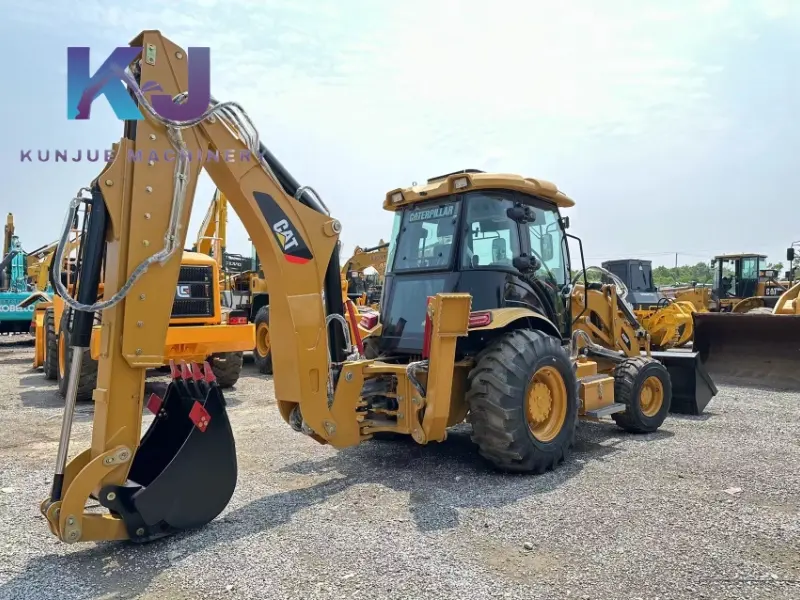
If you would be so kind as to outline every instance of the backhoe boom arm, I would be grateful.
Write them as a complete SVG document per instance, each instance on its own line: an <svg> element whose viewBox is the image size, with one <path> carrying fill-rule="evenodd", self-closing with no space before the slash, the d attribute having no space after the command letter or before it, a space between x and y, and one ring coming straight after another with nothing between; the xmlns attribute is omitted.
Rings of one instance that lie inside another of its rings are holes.
<svg viewBox="0 0 800 600"><path fill-rule="evenodd" d="M99 212L106 232L84 240L84 248L104 243L104 303L124 293L122 299L102 310L101 339L91 449L79 454L65 467L57 465L53 494L42 506L52 531L65 541L151 537L155 534L115 518L82 512L89 494L112 489L104 503L115 512L124 512L136 496L124 499L135 453L142 454L149 431L139 448L145 370L162 364L165 339L198 177L204 167L243 223L257 251L270 284L270 336L281 343L273 345L274 386L280 412L285 420L296 419L299 406L303 424L317 441L344 448L364 440L356 417L359 393L332 394L334 386L330 365L346 360L348 353L343 329L329 321L343 314L339 260L339 235L341 227L312 190L300 186L251 131L240 131L242 120L232 119L232 109L212 101L213 114L189 127L161 119L139 98L147 119L127 123L112 160L92 184L91 213ZM189 88L186 52L156 31L145 31L130 43L147 51L131 65L138 81L159 81L162 93L174 98ZM58 462L65 460L71 422L66 409ZM160 485L134 464L135 478L142 490ZM177 250L160 263L151 260L166 244ZM80 310L87 311L89 290L79 290ZM202 426L228 420L209 411ZM82 270L81 282L92 279ZM196 383L196 390L211 385ZM101 200L106 210L96 210Z"/></svg>

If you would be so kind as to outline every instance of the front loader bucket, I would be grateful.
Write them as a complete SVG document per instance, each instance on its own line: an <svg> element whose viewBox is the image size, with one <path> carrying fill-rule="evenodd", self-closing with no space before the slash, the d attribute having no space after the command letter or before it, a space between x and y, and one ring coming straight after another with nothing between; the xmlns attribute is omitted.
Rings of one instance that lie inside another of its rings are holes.
<svg viewBox="0 0 800 600"><path fill-rule="evenodd" d="M206 364L204 375L196 364L193 371L185 366L169 385L163 401L153 393L147 407L156 414L135 455L127 484L123 486L106 486L99 495L102 504L122 517L131 541L145 542L183 530L197 528L211 521L222 512L232 496L237 481L237 465L235 445L221 390L213 379L210 367Z"/></svg>
<svg viewBox="0 0 800 600"><path fill-rule="evenodd" d="M752 313L697 313L693 315L694 321L694 342L693 349L699 352L702 360L711 374L718 380L737 385L775 389L800 389L800 315L779 315Z"/></svg>
<svg viewBox="0 0 800 600"><path fill-rule="evenodd" d="M702 363L698 352L677 350L651 352L652 357L664 364L670 375L672 386L672 399L670 413L693 415L697 416L702 414L705 408L717 393L717 388L708 372Z"/></svg>

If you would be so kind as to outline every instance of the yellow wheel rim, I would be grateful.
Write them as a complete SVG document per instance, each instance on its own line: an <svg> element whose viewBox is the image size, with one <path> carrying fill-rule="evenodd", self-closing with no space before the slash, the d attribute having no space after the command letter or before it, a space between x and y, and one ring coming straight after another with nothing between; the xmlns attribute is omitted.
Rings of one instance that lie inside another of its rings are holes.
<svg viewBox="0 0 800 600"><path fill-rule="evenodd" d="M534 375L526 393L525 409L527 425L532 434L538 441L546 443L552 441L562 429L566 418L568 398L565 384L561 375L554 366L541 367Z"/></svg>
<svg viewBox="0 0 800 600"><path fill-rule="evenodd" d="M642 413L648 417L653 417L659 412L663 404L664 398L664 391L662 382L657 376L650 376L644 382L641 387L639 400Z"/></svg>
<svg viewBox="0 0 800 600"><path fill-rule="evenodd" d="M259 355L260 356L265 357L269 354L270 350L269 329L267 323L260 323L257 328L256 333L256 349Z"/></svg>
<svg viewBox="0 0 800 600"><path fill-rule="evenodd" d="M65 366L66 355L65 340L65 334L61 333L58 337L58 365L59 373L63 379L66 371Z"/></svg>

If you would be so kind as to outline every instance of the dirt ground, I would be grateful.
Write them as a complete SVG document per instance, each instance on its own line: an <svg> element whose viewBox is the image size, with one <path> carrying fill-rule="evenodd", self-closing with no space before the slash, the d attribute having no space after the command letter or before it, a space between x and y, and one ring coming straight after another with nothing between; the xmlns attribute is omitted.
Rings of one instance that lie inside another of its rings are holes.
<svg viewBox="0 0 800 600"><path fill-rule="evenodd" d="M148 544L112 543L66 545L52 536L37 508L48 492L56 455L63 405L54 383L31 369L32 349L27 338L0 338L0 599L157 598L161 600L200 598L437 598L724 599L729 598L798 599L800 590L800 395L722 386L702 418L671 417L656 435L629 436L610 424L581 424L573 456L557 471L540 476L508 476L495 473L477 456L466 427L456 429L445 443L422 447L409 442L371 442L339 452L292 431L276 411L271 378L259 374L249 362L237 387L225 394L238 451L238 487L226 512L205 528ZM89 445L93 405L80 404L72 439L71 455ZM197 476L215 480L198 460Z"/></svg>

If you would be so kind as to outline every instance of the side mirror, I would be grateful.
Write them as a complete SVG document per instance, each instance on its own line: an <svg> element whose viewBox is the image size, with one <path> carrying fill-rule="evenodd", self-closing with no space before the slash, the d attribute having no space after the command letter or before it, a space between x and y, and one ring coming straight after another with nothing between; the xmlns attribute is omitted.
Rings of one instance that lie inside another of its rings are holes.
<svg viewBox="0 0 800 600"><path fill-rule="evenodd" d="M507 217L518 223L527 223L535 221L535 212L530 207L518 204L506 210Z"/></svg>
<svg viewBox="0 0 800 600"><path fill-rule="evenodd" d="M568 229L570 225L570 221L569 216L565 216L560 218L561 225L563 230L567 230Z"/></svg>
<svg viewBox="0 0 800 600"><path fill-rule="evenodd" d="M786 256L787 261L791 262L794 261L795 257L795 248L791 247L787 249Z"/></svg>
<svg viewBox="0 0 800 600"><path fill-rule="evenodd" d="M542 236L541 240L542 258L545 262L552 260L554 256L553 236L549 233L547 233Z"/></svg>

